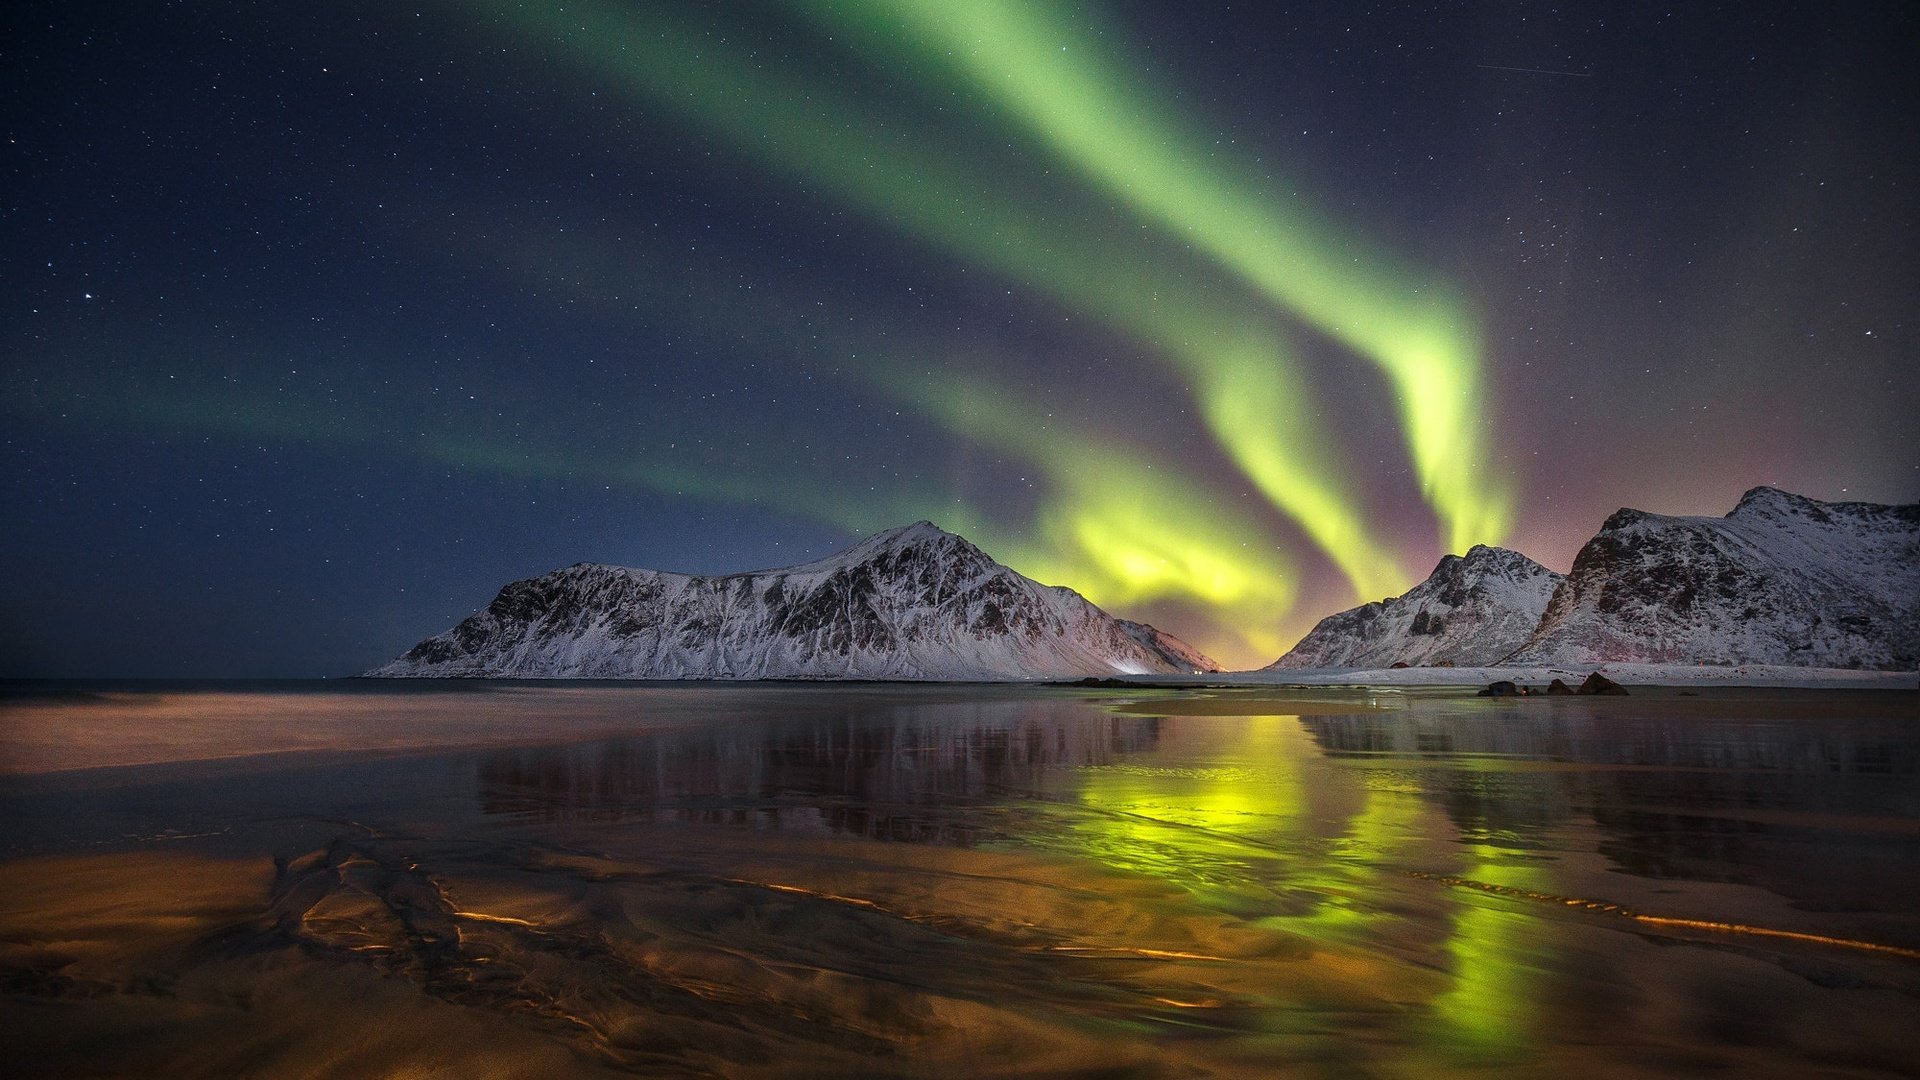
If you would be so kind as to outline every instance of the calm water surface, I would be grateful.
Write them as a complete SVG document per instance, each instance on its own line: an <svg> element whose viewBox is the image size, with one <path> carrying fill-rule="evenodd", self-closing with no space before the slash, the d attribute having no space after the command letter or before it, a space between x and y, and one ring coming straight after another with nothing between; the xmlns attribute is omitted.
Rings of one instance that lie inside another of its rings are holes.
<svg viewBox="0 0 1920 1080"><path fill-rule="evenodd" d="M215 689L12 688L0 705L0 1058L22 1076L1214 1076L1653 1075L1876 1076L1920 1073L1920 708L1911 692L1647 691L1625 699L1482 700L1443 691L1103 690L986 687L702 686L391 686Z"/></svg>

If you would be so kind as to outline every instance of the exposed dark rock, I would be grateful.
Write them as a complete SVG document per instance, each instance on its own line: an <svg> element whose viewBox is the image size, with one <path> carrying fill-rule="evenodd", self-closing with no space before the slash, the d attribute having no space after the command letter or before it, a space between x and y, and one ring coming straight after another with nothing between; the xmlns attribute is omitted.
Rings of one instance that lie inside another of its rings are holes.
<svg viewBox="0 0 1920 1080"><path fill-rule="evenodd" d="M1590 674L1575 692L1580 695L1627 696L1628 692L1624 687L1596 671Z"/></svg>
<svg viewBox="0 0 1920 1080"><path fill-rule="evenodd" d="M1544 692L1548 695L1557 696L1573 695L1577 692L1560 678L1553 678Z"/></svg>
<svg viewBox="0 0 1920 1080"><path fill-rule="evenodd" d="M1910 670L1920 661L1920 505L1892 506L1861 503L1827 503L1761 486L1746 493L1734 510L1722 518L1671 516L1622 509L1578 554L1568 577L1555 592L1532 636L1503 662L1520 665L1629 663L1741 665L1758 664Z"/></svg>
<svg viewBox="0 0 1920 1080"><path fill-rule="evenodd" d="M583 563L505 586L487 607L447 632L422 642L372 675L388 677L1018 679L1110 674L1182 674L1217 671L1219 666L1182 641L1143 623L1115 619L1069 589L1040 585L1000 565L963 539L923 522L877 535L841 555L796 567L720 577L701 577Z"/></svg>
<svg viewBox="0 0 1920 1080"><path fill-rule="evenodd" d="M1425 581L1401 596L1363 605L1325 618L1296 646L1273 664L1273 668L1355 667L1483 665L1499 661L1531 635L1560 577L1514 551L1477 545L1464 556L1445 555Z"/></svg>

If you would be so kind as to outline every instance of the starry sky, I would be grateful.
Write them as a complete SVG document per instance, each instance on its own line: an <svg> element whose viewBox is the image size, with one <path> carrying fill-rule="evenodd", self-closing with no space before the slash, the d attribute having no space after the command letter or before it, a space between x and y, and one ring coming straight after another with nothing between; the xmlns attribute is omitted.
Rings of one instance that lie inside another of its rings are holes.
<svg viewBox="0 0 1920 1080"><path fill-rule="evenodd" d="M1614 508L1720 515L1763 482L1827 500L1920 500L1916 88L1906 77L1920 19L1910 4L1317 4L1035 0L781 0L777 2L25 3L0 16L4 181L0 186L0 555L10 580L0 617L0 676L310 677L363 671L482 606L502 583L582 560L710 574L794 564L923 517L964 535L1016 569L1177 633L1234 667L1269 663L1326 613L1408 588L1445 552L1500 543L1561 569Z"/></svg>

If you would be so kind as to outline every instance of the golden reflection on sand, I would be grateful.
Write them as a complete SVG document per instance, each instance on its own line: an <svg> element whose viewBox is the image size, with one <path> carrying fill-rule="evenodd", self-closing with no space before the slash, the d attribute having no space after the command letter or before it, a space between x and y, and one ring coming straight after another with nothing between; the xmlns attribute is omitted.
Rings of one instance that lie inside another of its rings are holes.
<svg viewBox="0 0 1920 1080"><path fill-rule="evenodd" d="M1657 759L1671 728L1592 732L1673 776L1625 802L1613 786L1651 781L1595 766L1578 775L1486 766L1561 753L1568 733L1381 713L1154 716L1044 712L920 726L891 712L873 724L719 725L688 735L554 751L490 750L463 773L467 802L446 810L444 791L373 817L326 817L160 849L0 860L0 1057L34 1075L300 1076L1063 1077L1821 1075L1898 1075L1920 1022L1920 952L1874 935L1908 926L1903 907L1851 915L1800 909L1766 888L1627 873L1602 853L1634 808L1667 806L1703 782L1686 770L1700 753L1745 753L1740 744L1706 743ZM1780 763L1881 762L1878 742L1778 742L1758 758L1776 778ZM1730 808L1755 789L1740 771L1721 770ZM216 858L250 844L275 856Z"/></svg>
<svg viewBox="0 0 1920 1080"><path fill-rule="evenodd" d="M183 853L133 853L24 859L0 863L0 985L6 992L0 1051L12 1076L241 1077L463 1076L499 1080L569 1075L613 1075L542 1034L500 1024L487 1014L438 999L364 964L331 962L291 947L267 945L258 936L276 870L269 860L218 859Z"/></svg>
<svg viewBox="0 0 1920 1080"><path fill-rule="evenodd" d="M414 859L375 837L346 839L279 865L163 853L57 858L0 863L0 971L41 1017L34 1025L5 1024L8 1048L60 1071L114 1070L116 1046L145 1041L142 1059L168 1075L238 1075L271 1060L278 1075L408 1074L535 1075L613 1067L655 1075L859 1075L889 1059L921 1062L915 1074L970 1075L961 1062L981 1062L986 1076L1136 1067L1213 1075L1266 1076L1266 1066L1233 1060L1263 1040L1261 1017L1282 1004L1321 1015L1384 1015L1417 981L1357 954L1323 965L1309 943L1181 907L1176 890L1092 868L1014 854L826 841L800 845L743 845L663 871L617 859L537 858L511 874ZM1215 1014L1200 1041L1158 1037L1193 1022L1195 1009ZM708 862L756 872L724 877L697 869Z"/></svg>
<svg viewBox="0 0 1920 1080"><path fill-rule="evenodd" d="M1430 874L1414 874L1447 885L1520 898L1536 902L1616 916L1650 926L1796 941L1873 953L1920 961L1920 950L1870 941L1723 921L1650 914L1633 910L1612 901L1555 895L1486 881Z"/></svg>
<svg viewBox="0 0 1920 1080"><path fill-rule="evenodd" d="M672 726L675 699L669 694L631 695L635 708L620 710L621 690L505 687L435 695L403 692L282 693L237 691L118 692L0 701L0 776L80 769L321 752L396 751L521 743Z"/></svg>
<svg viewBox="0 0 1920 1080"><path fill-rule="evenodd" d="M0 966L16 1015L0 1028L0 1049L58 1075L130 1068L121 1048L140 1043L140 1070L183 1076L588 1075L604 1070L653 1075L756 1077L905 1073L938 1076L1126 1075L1275 1076L1290 1062L1304 1075L1531 1075L1556 1058L1577 1075L1632 1075L1664 1053L1656 1042L1624 1057L1570 1051L1566 1036L1597 1027L1537 969L1546 940L1557 953L1619 950L1628 939L1577 923L1544 924L1506 903L1564 899L1482 881L1401 877L1386 894L1435 939L1320 935L1314 920L1242 919L1211 909L1178 884L1089 862L1016 852L745 834L723 829L634 827L616 844L655 858L544 849L476 862L458 846L356 833L277 865L169 852L78 856L0 862ZM1845 1029L1813 986L1768 966L1628 945L1653 987L1716 963ZM1596 1011L1699 1008L1699 1004L1589 1002ZM1524 1025L1552 1023L1559 1045L1530 1046Z"/></svg>
<svg viewBox="0 0 1920 1080"><path fill-rule="evenodd" d="M161 763L227 761L283 755L335 754L564 743L606 736L641 734L728 720L747 708L792 717L835 714L848 697L881 708L893 702L920 705L971 696L998 699L1034 693L1033 688L968 688L861 686L831 704L806 689L774 684L724 689L679 685L569 685L560 683L417 687L363 682L351 690L111 690L0 697L0 776ZM255 768L276 768L274 761L260 761Z"/></svg>

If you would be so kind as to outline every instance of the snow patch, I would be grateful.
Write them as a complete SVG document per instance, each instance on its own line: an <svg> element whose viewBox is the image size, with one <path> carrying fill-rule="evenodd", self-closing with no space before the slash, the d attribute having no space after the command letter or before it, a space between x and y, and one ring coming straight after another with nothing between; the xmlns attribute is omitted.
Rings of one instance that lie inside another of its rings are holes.
<svg viewBox="0 0 1920 1080"><path fill-rule="evenodd" d="M872 536L845 552L796 567L710 577L583 563L505 586L487 608L368 674L375 677L495 677L645 679L851 679L989 681L1214 671L1218 666L1186 644L1147 625L1117 620L1069 589L1043 586L1000 565L967 541L923 521Z"/></svg>

